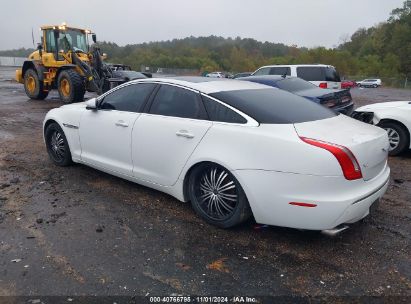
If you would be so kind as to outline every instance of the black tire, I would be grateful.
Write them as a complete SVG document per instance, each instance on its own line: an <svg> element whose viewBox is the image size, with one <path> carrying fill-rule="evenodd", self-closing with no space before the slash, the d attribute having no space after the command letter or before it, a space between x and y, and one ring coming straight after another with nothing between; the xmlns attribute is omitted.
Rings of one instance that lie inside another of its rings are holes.
<svg viewBox="0 0 411 304"><path fill-rule="evenodd" d="M373 87L374 88L378 88L378 85L374 84Z"/></svg>
<svg viewBox="0 0 411 304"><path fill-rule="evenodd" d="M76 71L71 69L61 71L58 77L57 85L60 97L61 100L65 103L82 102L84 99L85 91L85 87L83 79Z"/></svg>
<svg viewBox="0 0 411 304"><path fill-rule="evenodd" d="M410 138L409 134L405 128L401 125L399 123L393 122L382 122L377 126L379 126L387 131L389 136L390 142L390 148L389 155L394 156L398 155L408 149L410 142ZM394 143L398 142L396 146L394 148Z"/></svg>
<svg viewBox="0 0 411 304"><path fill-rule="evenodd" d="M188 192L191 203L195 212L207 222L213 225L223 228L229 228L239 224L247 220L252 214L247 198L241 186L235 177L225 168L216 164L210 163L205 163L194 168L189 176L188 185ZM213 173L214 175L214 181L211 180ZM211 191L212 187L215 190Z"/></svg>
<svg viewBox="0 0 411 304"><path fill-rule="evenodd" d="M48 91L44 91L44 85L42 81L40 81L37 73L34 69L28 68L30 69L27 69L24 75L24 88L27 96L32 99L40 100L44 100L48 95ZM30 82L32 86L29 85Z"/></svg>
<svg viewBox="0 0 411 304"><path fill-rule="evenodd" d="M72 164L72 158L70 150L67 139L63 131L60 126L56 123L52 123L48 125L45 131L45 138L47 150L49 156L53 163L59 166L68 166Z"/></svg>

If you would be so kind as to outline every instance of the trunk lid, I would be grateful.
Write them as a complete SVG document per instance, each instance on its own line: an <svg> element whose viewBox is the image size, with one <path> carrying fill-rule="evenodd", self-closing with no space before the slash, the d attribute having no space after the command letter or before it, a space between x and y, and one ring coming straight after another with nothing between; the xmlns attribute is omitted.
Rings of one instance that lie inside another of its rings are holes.
<svg viewBox="0 0 411 304"><path fill-rule="evenodd" d="M378 127L363 123L341 114L332 118L315 121L294 124L295 130L299 136L323 141L347 147L355 156L361 168L363 179L367 181L377 176L385 168L387 160L389 143L386 131Z"/></svg>

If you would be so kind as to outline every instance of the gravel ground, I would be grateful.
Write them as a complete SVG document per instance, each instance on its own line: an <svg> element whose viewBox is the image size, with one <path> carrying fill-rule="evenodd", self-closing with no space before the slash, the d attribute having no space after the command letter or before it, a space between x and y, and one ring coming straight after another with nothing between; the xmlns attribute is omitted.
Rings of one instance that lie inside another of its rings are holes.
<svg viewBox="0 0 411 304"><path fill-rule="evenodd" d="M54 166L48 158L42 139L42 123L45 113L50 109L62 105L54 93L45 101L29 101L21 85L9 81L12 69L1 68L0 73L0 296L25 296L32 300L47 296L146 296L179 294L212 296L223 295L341 297L384 296L387 302L406 302L411 295L410 239L411 233L411 151L400 157L388 159L392 172L390 186L376 213L334 238L327 237L319 233L274 227L256 227L252 221L234 229L222 230L208 225L196 216L190 206L162 193L140 186L81 165L64 168ZM384 89L352 89L354 99L360 105L372 102L410 99L410 91Z"/></svg>

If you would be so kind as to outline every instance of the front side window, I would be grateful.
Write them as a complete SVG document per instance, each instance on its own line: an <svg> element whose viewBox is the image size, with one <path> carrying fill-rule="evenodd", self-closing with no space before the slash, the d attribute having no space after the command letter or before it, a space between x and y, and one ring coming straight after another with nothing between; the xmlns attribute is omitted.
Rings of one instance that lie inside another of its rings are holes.
<svg viewBox="0 0 411 304"><path fill-rule="evenodd" d="M162 85L157 93L150 109L149 113L154 114L166 116L170 116L183 118L200 119L207 119L207 116L199 94L189 90L178 87L167 85Z"/></svg>
<svg viewBox="0 0 411 304"><path fill-rule="evenodd" d="M139 84L134 84L130 85L120 88L105 96L99 109L112 110L132 112L140 112L144 103L145 102L156 85L151 83L141 83Z"/></svg>
<svg viewBox="0 0 411 304"><path fill-rule="evenodd" d="M212 99L205 96L202 96L203 101L210 120L218 122L235 123L244 124L248 121L246 119L231 109L227 107Z"/></svg>
<svg viewBox="0 0 411 304"><path fill-rule="evenodd" d="M258 75L269 75L270 69L269 67L265 67L267 68L262 68L256 71L253 75L257 76Z"/></svg>

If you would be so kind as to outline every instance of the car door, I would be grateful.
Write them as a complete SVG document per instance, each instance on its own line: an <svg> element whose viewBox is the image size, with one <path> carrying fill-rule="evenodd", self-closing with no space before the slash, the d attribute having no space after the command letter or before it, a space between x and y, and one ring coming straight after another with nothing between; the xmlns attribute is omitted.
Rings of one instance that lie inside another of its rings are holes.
<svg viewBox="0 0 411 304"><path fill-rule="evenodd" d="M141 83L137 84L132 84L121 87L105 95L99 102L98 110L88 110L82 116L80 126L81 160L91 165L126 175L132 176L131 140L131 136L134 123L140 114L141 109L156 85L149 83Z"/></svg>
<svg viewBox="0 0 411 304"><path fill-rule="evenodd" d="M176 182L186 162L213 123L206 119L208 118L200 96L198 92L186 88L180 87L174 85L162 84L152 102L148 113L143 113L136 122L133 130L132 155L134 166L134 176L140 179L165 186L171 186Z"/></svg>

